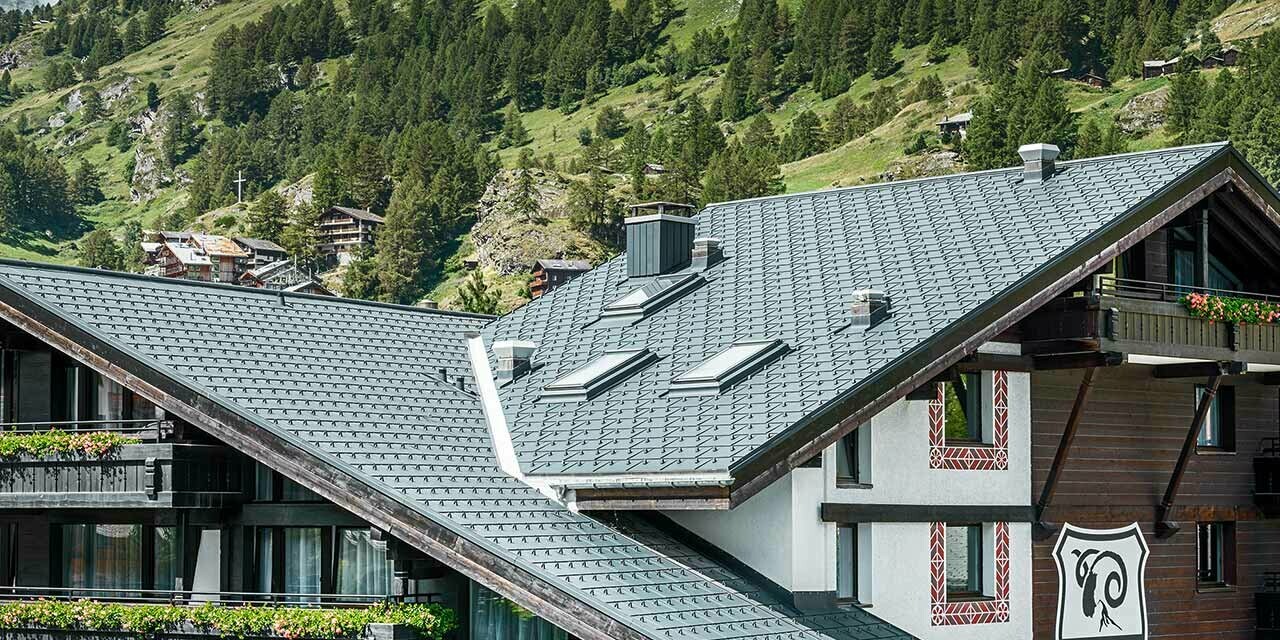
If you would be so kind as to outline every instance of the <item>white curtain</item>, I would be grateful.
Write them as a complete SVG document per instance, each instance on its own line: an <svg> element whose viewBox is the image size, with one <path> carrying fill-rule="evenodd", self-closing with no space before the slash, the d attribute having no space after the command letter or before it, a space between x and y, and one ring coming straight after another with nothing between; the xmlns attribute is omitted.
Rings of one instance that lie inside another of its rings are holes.
<svg viewBox="0 0 1280 640"><path fill-rule="evenodd" d="M133 590L142 589L142 526L135 524L116 525L63 525L62 534L62 576L64 587Z"/></svg>
<svg viewBox="0 0 1280 640"><path fill-rule="evenodd" d="M470 633L472 638L483 638L487 640L568 640L568 634L546 621L536 617L493 592L473 582L470 591Z"/></svg>
<svg viewBox="0 0 1280 640"><path fill-rule="evenodd" d="M386 542L373 540L369 529L339 529L337 580L337 593L356 595L386 595L389 591L392 572L391 562L388 557Z"/></svg>
<svg viewBox="0 0 1280 640"><path fill-rule="evenodd" d="M284 529L284 589L286 593L317 594L321 593L322 538L321 529L317 527L292 527ZM302 601L314 601L310 598L303 598Z"/></svg>

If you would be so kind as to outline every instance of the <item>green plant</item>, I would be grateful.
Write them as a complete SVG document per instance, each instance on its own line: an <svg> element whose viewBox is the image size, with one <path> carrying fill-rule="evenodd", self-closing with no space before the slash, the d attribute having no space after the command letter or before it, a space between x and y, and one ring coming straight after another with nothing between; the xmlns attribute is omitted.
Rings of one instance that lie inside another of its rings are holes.
<svg viewBox="0 0 1280 640"><path fill-rule="evenodd" d="M140 442L140 438L110 432L69 433L54 429L50 431L18 434L10 433L0 433L0 458L12 458L23 455L28 455L40 457L54 455L82 455L94 458L100 458L112 452L121 446Z"/></svg>
<svg viewBox="0 0 1280 640"><path fill-rule="evenodd" d="M437 640L456 627L456 617L453 611L437 604L382 603L370 607L333 609L256 606L231 607L208 603L198 606L156 605L133 605L85 600L65 601L41 600L0 604L0 627L9 629L38 628L128 632L146 638L165 632L180 630L184 624L224 637L244 638L251 635L274 635L291 639L316 638L352 638L360 635L369 624L380 623L399 624L414 630L423 638Z"/></svg>
<svg viewBox="0 0 1280 640"><path fill-rule="evenodd" d="M1280 319L1280 304L1257 300L1197 293L1190 293L1181 297L1180 301L1193 317L1203 318L1213 322L1225 322L1249 324L1268 324Z"/></svg>

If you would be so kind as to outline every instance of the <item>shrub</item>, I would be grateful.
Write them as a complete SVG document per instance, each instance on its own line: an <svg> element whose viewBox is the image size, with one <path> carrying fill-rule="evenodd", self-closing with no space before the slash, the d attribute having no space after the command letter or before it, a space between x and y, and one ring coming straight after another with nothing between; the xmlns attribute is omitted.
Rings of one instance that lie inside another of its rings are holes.
<svg viewBox="0 0 1280 640"><path fill-rule="evenodd" d="M1180 301L1192 316L1207 319L1211 322L1224 322L1250 324L1268 324L1280 319L1280 304L1256 300L1196 293L1190 293L1181 297Z"/></svg>
<svg viewBox="0 0 1280 640"><path fill-rule="evenodd" d="M56 429L45 432L15 434L11 433L0 433L0 458L12 458L24 455L41 457L55 455L82 455L94 458L103 457L121 446L140 442L140 438L109 432L67 433Z"/></svg>
<svg viewBox="0 0 1280 640"><path fill-rule="evenodd" d="M11 629L34 628L128 632L147 639L163 632L180 631L184 623L223 637L244 638L251 635L276 635L291 639L314 638L352 638L360 635L369 624L386 623L404 625L428 640L438 640L457 626L454 611L437 604L419 604L383 603L365 608L324 609L259 606L229 607L208 603L198 606L152 605L132 605L84 600L41 600L0 604L0 627Z"/></svg>

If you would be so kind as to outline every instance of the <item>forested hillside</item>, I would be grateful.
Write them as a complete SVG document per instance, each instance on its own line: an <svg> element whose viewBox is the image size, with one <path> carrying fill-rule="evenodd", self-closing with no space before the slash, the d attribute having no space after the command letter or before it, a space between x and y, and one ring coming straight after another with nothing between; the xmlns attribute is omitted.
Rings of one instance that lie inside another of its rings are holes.
<svg viewBox="0 0 1280 640"><path fill-rule="evenodd" d="M69 0L52 7L0 13L0 208L4 254L135 270L141 229L197 228L275 239L303 262L316 260L314 220L330 204L370 209L387 217L376 251L331 278L345 294L409 303L429 295L446 305L493 312L518 303L528 258L600 258L615 250L625 204L656 199L697 203L1013 164L1022 142L1053 142L1072 158L1229 137L1275 180L1280 169L1280 35L1270 33L1280 2L1210 0L742 0L520 0L513 2L445 0ZM546 241L524 245L507 235L499 257L490 233L469 233L485 216L500 216ZM1142 61L1179 57L1184 61L1176 76L1141 80ZM939 134L934 122L970 109L974 117L966 138ZM1201 70L1196 61L1227 46L1241 50L1239 66ZM1112 83L1103 89L1072 81L1089 72Z"/></svg>

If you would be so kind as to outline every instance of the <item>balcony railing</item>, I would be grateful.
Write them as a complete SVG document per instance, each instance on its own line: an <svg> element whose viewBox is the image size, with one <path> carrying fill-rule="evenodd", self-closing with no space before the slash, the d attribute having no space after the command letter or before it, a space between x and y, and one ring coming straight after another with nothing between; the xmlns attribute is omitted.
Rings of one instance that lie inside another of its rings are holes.
<svg viewBox="0 0 1280 640"><path fill-rule="evenodd" d="M70 433L84 433L107 432L136 437L145 442L158 442L170 438L174 433L174 423L169 420L144 419L89 420L0 423L0 431L16 434L29 434L58 430Z"/></svg>
<svg viewBox="0 0 1280 640"><path fill-rule="evenodd" d="M299 608L345 608L364 607L381 603L433 603L443 598L441 593L430 592L401 595L360 594L275 593L222 591L78 588L50 587L0 586L0 601L62 600L67 601L87 599L103 602L136 604L202 605L208 603L220 606L269 606Z"/></svg>
<svg viewBox="0 0 1280 640"><path fill-rule="evenodd" d="M1106 274L1094 275L1093 290L1102 296L1133 299L1178 302L1188 293L1197 293L1220 297L1241 298L1263 302L1280 303L1280 297L1254 292L1249 292L1129 279L1120 278Z"/></svg>
<svg viewBox="0 0 1280 640"><path fill-rule="evenodd" d="M1241 298L1266 303L1280 304L1280 297L1256 293L1118 278L1110 275L1098 275L1089 280L1081 294L1051 300L1021 323L1024 353L1043 355L1092 351L1116 352L1135 355L1182 358L1207 361L1230 361L1280 365L1280 324L1215 321L1191 314L1181 299L1191 292L1225 298Z"/></svg>

